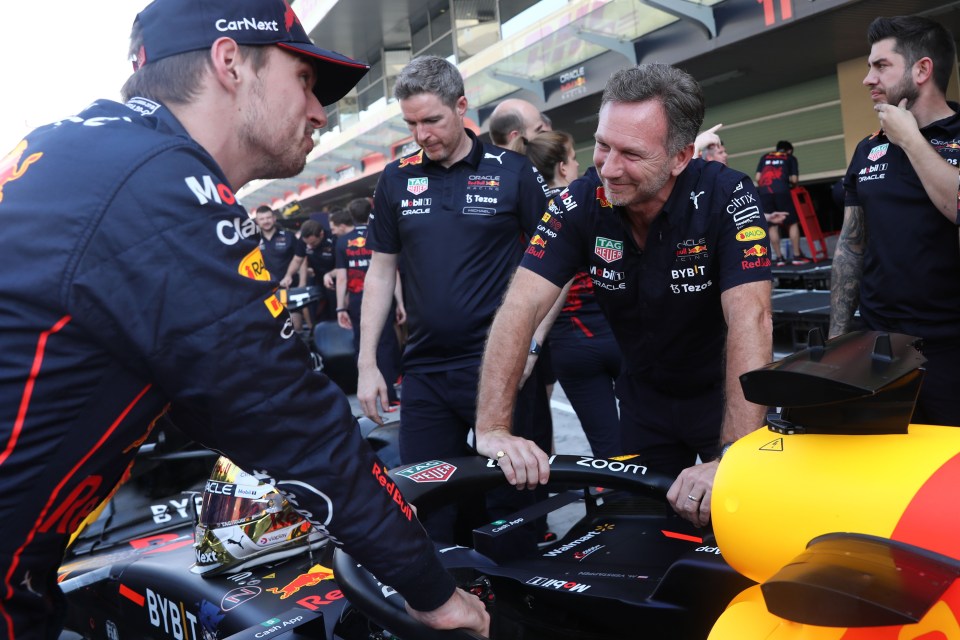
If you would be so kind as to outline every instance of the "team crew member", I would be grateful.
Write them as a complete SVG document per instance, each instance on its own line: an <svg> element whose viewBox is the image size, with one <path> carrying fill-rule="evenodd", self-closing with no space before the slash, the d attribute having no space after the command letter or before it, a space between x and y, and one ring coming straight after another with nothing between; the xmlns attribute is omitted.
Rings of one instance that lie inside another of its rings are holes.
<svg viewBox="0 0 960 640"><path fill-rule="evenodd" d="M528 442L510 434L508 426L513 393L524 363L514 355L553 303L561 287L580 269L587 267L598 300L624 353L626 373L617 382L624 452L639 453L650 468L679 475L667 497L679 514L702 526L709 521L711 490L723 443L729 443L760 427L765 409L744 400L738 376L769 361L772 355L771 286L765 224L751 179L720 164L692 159L694 139L703 120L704 104L698 83L686 73L666 65L643 65L614 73L603 94L594 157L596 171L579 179L557 197L534 236L494 322L485 351L478 404L477 449L488 456L503 451L500 464L510 481L527 487L547 480L546 455ZM692 467L698 454L706 462Z"/></svg>
<svg viewBox="0 0 960 640"><path fill-rule="evenodd" d="M402 359L404 375L400 435L401 460L418 461L470 453L466 439L474 424L478 373L486 333L511 276L523 254L525 232L534 228L545 207L545 183L526 157L482 143L463 126L467 105L461 74L452 64L436 56L415 58L398 76L395 91L403 116L421 150L388 165L378 181L366 244L374 252L364 283L358 397L366 415L379 422L378 408L388 406L387 388L376 359L376 347L391 307L398 264L402 260L409 335ZM427 528L435 538L453 535L446 522ZM521 352L529 351L529 337Z"/></svg>
<svg viewBox="0 0 960 640"><path fill-rule="evenodd" d="M288 268L286 277L280 282L281 286L289 286L293 281L293 275L300 272L304 266L308 266L314 273L314 283L318 285L322 284L324 276L334 270L334 245L332 239L325 233L323 223L310 219L301 224L300 235L295 244L294 256ZM324 288L325 295L321 302L316 321L332 320L335 316L335 293L328 289ZM300 280L304 287L309 283L306 277Z"/></svg>
<svg viewBox="0 0 960 640"><path fill-rule="evenodd" d="M165 408L184 432L271 483L307 518L403 594L429 625L487 630L486 615L479 600L457 590L408 505L388 491L381 466L353 427L348 401L332 382L311 370L309 358L265 273L254 222L237 202L233 191L253 179L293 176L303 170L314 130L327 124L323 106L339 100L366 73L366 65L315 47L286 3L248 0L156 0L137 16L131 38L136 70L124 87L125 105L100 99L80 113L34 131L3 161L19 167L15 178L4 183L0 211L6 222L7 258L22 268L0 271L0 471L2 536L0 540L0 634L5 639L57 638L64 606L55 577L69 534L109 493ZM242 16L268 28L218 30L224 16Z"/></svg>
<svg viewBox="0 0 960 640"><path fill-rule="evenodd" d="M793 153L793 147L790 142L782 140L777 143L775 151L763 155L758 162L756 181L763 211L768 214L768 221L774 215L784 218L781 223L769 225L770 243L778 266L785 265L787 261L781 250L779 227L785 225L788 229L788 235L793 246L794 256L791 260L792 264L799 265L808 263L809 259L804 258L801 254L799 228L799 220L789 191L798 184L798 162Z"/></svg>
<svg viewBox="0 0 960 640"><path fill-rule="evenodd" d="M289 266L294 259L297 242L295 234L281 227L277 223L276 214L272 208L266 205L262 205L255 210L255 219L260 231L260 248L266 268L272 277L278 281L284 280ZM297 286L299 283L297 278L292 278L286 286Z"/></svg>
<svg viewBox="0 0 960 640"><path fill-rule="evenodd" d="M960 161L960 117L957 104L946 102L945 93L957 57L953 37L942 25L923 17L878 18L869 26L869 71L862 83L868 87L882 128L858 144L844 179L845 199L844 222L833 263L830 336L849 331L859 302L861 319L868 329L896 332L922 337L926 372L912 422L960 426L960 262L958 247L958 165Z"/></svg>
<svg viewBox="0 0 960 640"><path fill-rule="evenodd" d="M332 224L336 224L342 231L338 236L335 254L337 313L338 325L345 329L352 330L354 338L354 349L359 354L361 317L364 283L372 252L366 245L367 225L371 209L368 199L364 198L351 203L353 212L346 210L334 212L331 217ZM392 411L400 404L395 385L400 373L400 348L393 321L406 320L401 295L394 295L397 303L388 315L377 347L377 361L388 383L387 389L390 407L386 411Z"/></svg>

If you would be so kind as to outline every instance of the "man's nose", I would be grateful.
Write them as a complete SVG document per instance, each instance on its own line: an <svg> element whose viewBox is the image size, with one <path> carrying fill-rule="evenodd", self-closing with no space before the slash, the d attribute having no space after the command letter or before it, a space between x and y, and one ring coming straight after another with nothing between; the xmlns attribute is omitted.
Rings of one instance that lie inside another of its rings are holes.
<svg viewBox="0 0 960 640"><path fill-rule="evenodd" d="M308 118L311 124L315 129L319 129L325 127L328 121L324 107L314 95L310 105L310 110L308 114Z"/></svg>

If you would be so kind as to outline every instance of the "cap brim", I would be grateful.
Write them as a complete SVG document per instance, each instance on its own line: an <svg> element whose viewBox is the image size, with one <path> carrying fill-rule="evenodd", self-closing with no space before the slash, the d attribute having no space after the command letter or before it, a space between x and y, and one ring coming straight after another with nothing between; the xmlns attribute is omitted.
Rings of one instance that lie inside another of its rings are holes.
<svg viewBox="0 0 960 640"><path fill-rule="evenodd" d="M310 44L289 42L278 42L277 45L296 54L306 56L314 61L318 72L314 92L321 104L327 106L336 102L345 96L363 77L369 70L369 65L335 52L322 49Z"/></svg>

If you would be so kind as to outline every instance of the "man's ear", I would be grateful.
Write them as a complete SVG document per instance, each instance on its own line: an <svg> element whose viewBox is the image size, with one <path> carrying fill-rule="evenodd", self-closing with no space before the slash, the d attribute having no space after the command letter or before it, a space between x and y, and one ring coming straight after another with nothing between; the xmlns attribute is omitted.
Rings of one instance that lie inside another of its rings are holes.
<svg viewBox="0 0 960 640"><path fill-rule="evenodd" d="M231 93L236 91L241 79L241 70L244 60L239 46L233 39L226 37L221 37L211 45L210 52L213 73L218 83Z"/></svg>
<svg viewBox="0 0 960 640"><path fill-rule="evenodd" d="M674 167L671 170L671 175L676 176L683 172L683 171L693 157L694 151L694 144L690 143L685 146L672 157Z"/></svg>
<svg viewBox="0 0 960 640"><path fill-rule="evenodd" d="M911 71L913 75L914 80L917 85L921 85L931 80L933 76L933 63L931 58L927 57L923 57L914 64Z"/></svg>

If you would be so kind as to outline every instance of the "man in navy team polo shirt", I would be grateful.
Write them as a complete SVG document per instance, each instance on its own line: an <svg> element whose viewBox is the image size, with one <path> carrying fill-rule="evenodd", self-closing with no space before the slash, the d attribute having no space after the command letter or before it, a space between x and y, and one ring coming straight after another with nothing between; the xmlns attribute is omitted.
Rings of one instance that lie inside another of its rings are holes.
<svg viewBox="0 0 960 640"><path fill-rule="evenodd" d="M868 87L882 128L858 144L844 179L845 197L844 222L833 262L830 336L849 332L859 302L861 319L868 329L905 333L923 338L926 373L912 422L960 426L960 251L958 247L958 164L960 160L960 119L956 103L947 103L945 94L957 55L952 35L939 24L922 17L877 18L867 29L871 50L868 60L869 70L862 83Z"/></svg>
<svg viewBox="0 0 960 640"><path fill-rule="evenodd" d="M463 124L467 105L461 74L452 64L434 55L414 59L398 76L394 92L411 133L421 150L387 165L376 188L373 214L369 221L367 245L373 252L365 280L361 321L358 396L366 416L380 422L379 410L388 406L387 388L375 357L377 344L391 305L398 263L402 263L409 338L402 358L404 378L401 400L400 452L403 462L470 454L466 438L474 425L479 368L487 331L509 281L522 256L525 239L545 209L545 182L525 156L480 142ZM439 517L425 524L432 536L449 539L453 531ZM532 422L528 417L517 417L522 428ZM518 354L526 358L530 340ZM508 494L521 499L528 498L510 490Z"/></svg>
<svg viewBox="0 0 960 640"><path fill-rule="evenodd" d="M610 79L603 94L592 170L555 197L531 241L492 327L485 351L478 403L477 449L485 455L497 455L508 479L520 487L548 480L547 455L528 441L510 434L508 417L523 364L522 348L574 272L586 269L592 278L597 299L624 354L626 371L617 382L624 452L637 453L650 468L679 476L667 495L676 512L700 526L709 522L712 485L723 447L761 426L765 409L744 400L738 377L770 361L772 354L770 262L766 226L751 179L721 164L691 158L704 111L702 92L693 77L675 68L657 64L621 70ZM706 462L694 466L697 455Z"/></svg>

